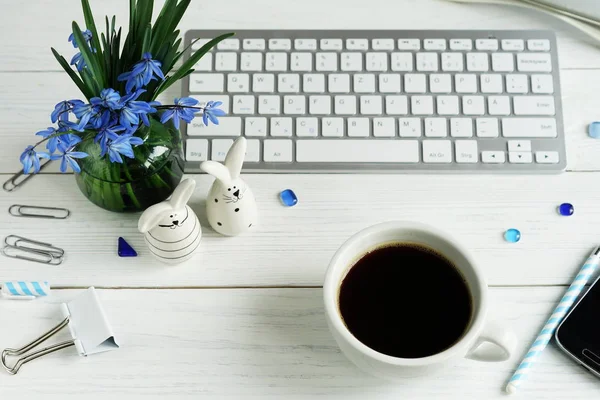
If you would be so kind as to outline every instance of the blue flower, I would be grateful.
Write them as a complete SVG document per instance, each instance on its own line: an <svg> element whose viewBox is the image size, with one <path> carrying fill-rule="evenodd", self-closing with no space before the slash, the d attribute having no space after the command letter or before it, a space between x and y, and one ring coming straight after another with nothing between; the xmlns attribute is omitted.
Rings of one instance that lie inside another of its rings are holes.
<svg viewBox="0 0 600 400"><path fill-rule="evenodd" d="M141 61L135 64L131 71L123 73L118 76L118 81L126 81L126 90L129 94L132 90L139 89L147 85L151 80L159 78L162 80L166 79L161 69L162 63L159 61L152 59L151 53L144 53Z"/></svg>
<svg viewBox="0 0 600 400"><path fill-rule="evenodd" d="M150 103L142 101L134 101L146 90L140 89L135 92L129 94L122 97L120 101L120 114L119 121L122 126L128 129L138 125L141 116L143 122L146 126L150 125L147 115L149 113L155 113L157 110L152 106L158 103L154 102Z"/></svg>
<svg viewBox="0 0 600 400"><path fill-rule="evenodd" d="M40 170L40 158L50 159L50 155L46 153L42 153L34 151L34 146L28 146L20 156L20 161L23 165L23 170L24 174L28 174L33 167L33 173L38 173Z"/></svg>
<svg viewBox="0 0 600 400"><path fill-rule="evenodd" d="M91 98L90 102L92 106L101 106L108 109L113 110L118 109L119 105L119 101L121 97L119 93L111 88L103 89L100 94L100 97L95 97Z"/></svg>
<svg viewBox="0 0 600 400"><path fill-rule="evenodd" d="M139 145L143 144L143 140L141 138L133 136L131 133L120 135L117 139L109 141L108 142L105 149L102 151L101 156L102 157L108 153L111 162L124 163L121 154L129 158L134 158L134 154L133 150L132 145Z"/></svg>
<svg viewBox="0 0 600 400"><path fill-rule="evenodd" d="M213 124L218 125L219 123L217 117L227 115L222 109L216 108L223 104L221 101L209 101L205 106L203 112L203 121L204 125L208 126L209 119Z"/></svg>
<svg viewBox="0 0 600 400"><path fill-rule="evenodd" d="M98 133L95 137L94 142L100 144L102 155L106 154L107 150L107 145L109 141L113 141L118 138L120 133L126 129L120 125L112 126L107 125L107 126L101 128Z"/></svg>
<svg viewBox="0 0 600 400"><path fill-rule="evenodd" d="M78 71L81 71L87 66L83 57L82 53L78 52L72 58L70 62L70 65L75 65Z"/></svg>
<svg viewBox="0 0 600 400"><path fill-rule="evenodd" d="M79 117L79 123L74 129L81 131L85 129L98 129L106 124L110 120L111 114L109 110L103 109L99 106L95 106L81 102L77 102L72 110L78 119Z"/></svg>
<svg viewBox="0 0 600 400"><path fill-rule="evenodd" d="M69 139L64 141L59 144L58 149L63 155L53 155L50 159L55 160L61 159L60 171L64 173L67 171L67 164L72 168L74 172L79 173L82 171L76 160L77 159L85 158L89 155L84 152L79 152L75 151L75 146L82 141L78 136L72 135L68 135Z"/></svg>
<svg viewBox="0 0 600 400"><path fill-rule="evenodd" d="M171 119L173 119L173 123L176 129L179 129L180 125L180 120L184 120L186 123L190 123L194 119L196 110L188 107L192 107L198 105L198 100L189 97L179 98L181 99L176 98L174 99L175 107L169 109L163 113L161 117L160 122L164 124Z"/></svg>
<svg viewBox="0 0 600 400"><path fill-rule="evenodd" d="M69 116L69 112L73 109L75 102L81 100L66 100L62 101L55 105L54 111L51 114L51 120L54 124L59 120L68 121Z"/></svg>
<svg viewBox="0 0 600 400"><path fill-rule="evenodd" d="M84 30L86 31L81 31L81 32L84 37L85 41L89 44L92 38L92 34L90 30ZM68 38L68 41L73 43L74 48L78 48L79 47L77 43L73 33L72 32Z"/></svg>
<svg viewBox="0 0 600 400"><path fill-rule="evenodd" d="M76 128L76 124L72 122L68 121L59 120L58 123L59 128L49 127L45 130L40 131L35 134L46 138L57 133L66 132L70 130L74 130ZM69 134L66 134L58 136L54 136L49 139L46 147L50 154L54 153L61 142L66 140L70 140L70 137L75 135Z"/></svg>

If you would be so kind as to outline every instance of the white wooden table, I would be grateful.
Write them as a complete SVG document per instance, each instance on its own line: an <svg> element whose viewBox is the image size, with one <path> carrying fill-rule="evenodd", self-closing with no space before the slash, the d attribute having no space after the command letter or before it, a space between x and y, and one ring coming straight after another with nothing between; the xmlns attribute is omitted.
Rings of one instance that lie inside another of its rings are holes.
<svg viewBox="0 0 600 400"><path fill-rule="evenodd" d="M600 188L600 141L587 138L586 124L600 118L600 50L571 28L545 16L514 8L457 5L438 0L312 0L296 1L266 0L194 1L180 28L242 28L422 29L554 29L558 32L568 156L568 172L555 176L360 176L258 175L246 176L259 202L260 223L249 235L226 239L205 228L201 254L186 264L169 268L152 260L136 227L137 215L116 215L96 208L79 193L72 175L43 174L12 194L0 193L0 236L14 234L46 240L67 250L66 263L57 267L0 258L0 280L48 280L56 288L49 299L29 302L0 301L0 348L19 346L61 320L57 304L71 299L89 286L96 286L123 349L80 359L71 348L26 365L16 377L0 371L0 397L9 398L126 398L303 399L422 399L455 398L501 399L505 382L589 251L600 242ZM485 271L491 288L491 316L514 329L520 342L516 356L509 363L483 364L465 360L439 376L392 385L364 375L342 356L325 326L320 287L329 259L341 243L354 232L377 222L408 219L429 223L449 231L465 243ZM69 59L73 51L67 40L72 19L82 22L78 0L38 0L34 2L4 2L0 16L0 138L1 142L0 177L3 181L20 168L17 155L34 140L33 133L50 125L49 114L57 101L81 96L51 56L49 46L54 46ZM599 382L551 346L545 353L521 393L529 399L592 399L600 394ZM59 222L10 218L6 208L15 203L68 207L73 217ZM128 19L125 0L105 0L91 2L97 17L115 13L122 24ZM199 174L192 203L206 228L203 201L211 180ZM135 259L116 257L117 236L124 236L141 254ZM284 188L293 188L301 200L295 208L281 207L276 196ZM501 234L511 226L522 230L522 239L517 245L504 242ZM574 217L558 217L554 207L566 200L576 206ZM167 97L177 96L177 87Z"/></svg>

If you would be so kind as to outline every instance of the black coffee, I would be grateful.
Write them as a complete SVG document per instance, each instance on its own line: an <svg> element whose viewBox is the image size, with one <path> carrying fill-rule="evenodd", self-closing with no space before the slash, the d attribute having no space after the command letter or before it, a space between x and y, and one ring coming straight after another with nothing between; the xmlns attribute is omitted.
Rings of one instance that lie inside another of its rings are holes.
<svg viewBox="0 0 600 400"><path fill-rule="evenodd" d="M471 294L463 277L451 262L433 250L419 245L401 243L376 249L362 257L350 270L341 285L339 296L339 307L344 322L351 333L365 345L383 354L401 358L418 358L434 355L450 347L462 337L470 323L473 308Z"/></svg>

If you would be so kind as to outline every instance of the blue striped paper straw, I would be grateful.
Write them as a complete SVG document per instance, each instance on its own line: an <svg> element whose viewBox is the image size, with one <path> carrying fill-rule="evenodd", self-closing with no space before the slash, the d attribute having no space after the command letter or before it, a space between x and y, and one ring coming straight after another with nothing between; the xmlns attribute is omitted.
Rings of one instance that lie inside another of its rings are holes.
<svg viewBox="0 0 600 400"><path fill-rule="evenodd" d="M566 292L541 331L528 351L525 357L516 370L506 387L506 391L510 394L515 393L517 389L525 378L536 360L546 347L558 326L569 311L598 266L600 259L600 247L597 247L591 254Z"/></svg>
<svg viewBox="0 0 600 400"><path fill-rule="evenodd" d="M17 299L32 299L36 297L48 296L50 292L50 286L48 282L28 281L14 281L10 282L3 282L1 292L3 297Z"/></svg>

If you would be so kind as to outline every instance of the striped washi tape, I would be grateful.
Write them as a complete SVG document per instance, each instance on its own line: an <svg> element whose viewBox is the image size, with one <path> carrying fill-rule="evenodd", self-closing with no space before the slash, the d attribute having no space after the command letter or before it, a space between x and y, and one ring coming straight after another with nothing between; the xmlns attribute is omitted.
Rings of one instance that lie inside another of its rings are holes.
<svg viewBox="0 0 600 400"><path fill-rule="evenodd" d="M28 281L11 281L9 282L3 282L1 292L4 296L8 297L19 296L30 296L37 297L48 296L50 293L50 286L48 282Z"/></svg>

